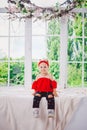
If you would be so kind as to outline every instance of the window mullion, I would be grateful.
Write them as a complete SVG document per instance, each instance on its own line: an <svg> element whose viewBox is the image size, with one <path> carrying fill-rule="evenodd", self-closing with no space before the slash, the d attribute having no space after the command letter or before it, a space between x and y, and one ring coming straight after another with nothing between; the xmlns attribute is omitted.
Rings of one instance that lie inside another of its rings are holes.
<svg viewBox="0 0 87 130"><path fill-rule="evenodd" d="M27 18L25 21L25 88L30 88L32 81L32 19Z"/></svg>
<svg viewBox="0 0 87 130"><path fill-rule="evenodd" d="M10 85L10 21L9 19L9 23L8 34L8 88Z"/></svg>
<svg viewBox="0 0 87 130"><path fill-rule="evenodd" d="M65 88L66 88L67 84L67 50L68 36L67 25L68 17L67 16L63 16L62 18L61 16L61 20L60 23L61 21L60 25L61 23L60 28L60 74L59 83L60 87Z"/></svg>
<svg viewBox="0 0 87 130"><path fill-rule="evenodd" d="M84 87L84 13L82 13L82 87Z"/></svg>

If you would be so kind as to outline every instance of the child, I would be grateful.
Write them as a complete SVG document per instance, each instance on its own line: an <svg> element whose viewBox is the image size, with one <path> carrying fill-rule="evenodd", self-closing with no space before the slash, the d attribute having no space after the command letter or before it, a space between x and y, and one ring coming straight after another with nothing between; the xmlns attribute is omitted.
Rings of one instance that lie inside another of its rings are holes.
<svg viewBox="0 0 87 130"><path fill-rule="evenodd" d="M46 97L46 98L48 105L48 117L52 117L54 116L55 104L54 96L57 96L56 87L57 89L57 83L53 78L51 74L50 75L48 71L49 67L49 63L48 60L40 60L38 64L38 68L40 73L39 74L36 79L33 83L32 85L32 89L34 89L34 91L33 96L34 94L33 103L33 113L34 117L39 117L39 107L40 101L42 97Z"/></svg>

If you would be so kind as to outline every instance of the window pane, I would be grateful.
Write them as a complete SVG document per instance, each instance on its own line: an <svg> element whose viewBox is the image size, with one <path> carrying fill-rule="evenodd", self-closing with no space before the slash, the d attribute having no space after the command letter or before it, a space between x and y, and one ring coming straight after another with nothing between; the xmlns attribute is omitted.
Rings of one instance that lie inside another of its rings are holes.
<svg viewBox="0 0 87 130"><path fill-rule="evenodd" d="M87 87L87 63L85 64L84 65L84 86Z"/></svg>
<svg viewBox="0 0 87 130"><path fill-rule="evenodd" d="M8 63L4 62L3 62L1 63L0 64L0 86L6 86L8 82Z"/></svg>
<svg viewBox="0 0 87 130"><path fill-rule="evenodd" d="M15 59L23 59L24 57L24 38L20 37L12 37L14 38L10 38L10 43L11 41L10 46L10 58Z"/></svg>
<svg viewBox="0 0 87 130"><path fill-rule="evenodd" d="M60 24L58 19L54 19L48 22L48 30L47 28L48 32L46 33L51 34L60 34Z"/></svg>
<svg viewBox="0 0 87 130"><path fill-rule="evenodd" d="M84 25L84 33L86 37L87 35L87 22L85 22Z"/></svg>
<svg viewBox="0 0 87 130"><path fill-rule="evenodd" d="M68 64L68 77L67 82L68 86L73 87L81 87L82 85L82 65L79 63L75 64L71 63L72 64Z"/></svg>
<svg viewBox="0 0 87 130"><path fill-rule="evenodd" d="M8 36L9 32L8 33L9 25L9 21L6 17L5 19L6 15L5 13L0 13L0 36Z"/></svg>
<svg viewBox="0 0 87 130"><path fill-rule="evenodd" d="M82 39L80 38L76 38L78 39L69 39L68 42L68 61L82 61Z"/></svg>
<svg viewBox="0 0 87 130"><path fill-rule="evenodd" d="M35 62L32 62L32 81L36 79L36 75L37 76L39 71L38 70L38 65L37 64L39 63Z"/></svg>
<svg viewBox="0 0 87 130"><path fill-rule="evenodd" d="M80 12L78 15L77 13L73 23L73 28L74 30L73 35L80 36L82 36L82 14Z"/></svg>
<svg viewBox="0 0 87 130"><path fill-rule="evenodd" d="M58 82L59 76L59 65L58 61L56 62L52 62L51 60L50 65L50 66L49 70L51 74L52 74L56 81L57 80Z"/></svg>
<svg viewBox="0 0 87 130"><path fill-rule="evenodd" d="M39 59L46 58L46 46L47 48L46 44L46 40L44 36L33 36L32 39L32 58L35 59Z"/></svg>
<svg viewBox="0 0 87 130"><path fill-rule="evenodd" d="M45 31L46 33L45 28L45 21L39 20L34 22L35 19L33 19L32 26L32 34L35 35L45 35Z"/></svg>
<svg viewBox="0 0 87 130"><path fill-rule="evenodd" d="M87 1L85 1L84 7L86 7L87 9Z"/></svg>
<svg viewBox="0 0 87 130"><path fill-rule="evenodd" d="M48 36L47 43L47 55L50 60L59 60L59 56L60 46L60 41L59 37L51 36L49 38Z"/></svg>
<svg viewBox="0 0 87 130"><path fill-rule="evenodd" d="M21 21L17 19L17 20L12 21L11 19L10 24L10 35L13 36L24 36L25 30L24 31L25 27L25 23L22 19Z"/></svg>
<svg viewBox="0 0 87 130"><path fill-rule="evenodd" d="M87 13L84 13L84 33L86 37L87 35Z"/></svg>
<svg viewBox="0 0 87 130"><path fill-rule="evenodd" d="M74 31L73 28L73 22L70 18L68 21L68 35L71 36L75 33L72 31Z"/></svg>
<svg viewBox="0 0 87 130"><path fill-rule="evenodd" d="M18 85L24 85L24 63L20 62L11 62L10 67L10 84L11 86Z"/></svg>
<svg viewBox="0 0 87 130"><path fill-rule="evenodd" d="M0 37L0 60L3 59L1 60L5 59L8 59L8 38L6 37Z"/></svg>
<svg viewBox="0 0 87 130"><path fill-rule="evenodd" d="M87 61L87 38L85 38L84 43L84 60Z"/></svg>

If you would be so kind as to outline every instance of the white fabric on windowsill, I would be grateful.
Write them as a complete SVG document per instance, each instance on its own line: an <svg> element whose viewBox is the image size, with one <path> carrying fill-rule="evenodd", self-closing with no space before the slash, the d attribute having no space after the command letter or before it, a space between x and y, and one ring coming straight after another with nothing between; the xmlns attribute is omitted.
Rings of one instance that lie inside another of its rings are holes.
<svg viewBox="0 0 87 130"><path fill-rule="evenodd" d="M28 91L24 90L21 89L20 91L15 89L15 91L11 90L7 91L3 90L0 91L0 130L60 130L64 130L65 127L69 122L74 113L78 107L79 105L80 100L87 95L86 90L80 89L68 89L60 90L59 93L59 97L56 97L55 100L56 105L55 110L55 118L51 120L52 119L48 119L47 112L47 103L45 98L42 99L40 105L40 118L37 118L39 119L33 117L33 108L32 110L33 97ZM53 128L54 125L54 129Z"/></svg>

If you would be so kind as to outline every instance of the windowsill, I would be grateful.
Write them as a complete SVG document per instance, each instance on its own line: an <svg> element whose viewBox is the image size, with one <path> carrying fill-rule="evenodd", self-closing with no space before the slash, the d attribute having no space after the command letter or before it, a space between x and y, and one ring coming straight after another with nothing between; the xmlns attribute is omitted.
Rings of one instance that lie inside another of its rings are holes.
<svg viewBox="0 0 87 130"><path fill-rule="evenodd" d="M30 88L20 87L15 88L17 87L0 87L0 95L10 95L14 94L19 95L32 95L31 91L28 89Z"/></svg>
<svg viewBox="0 0 87 130"><path fill-rule="evenodd" d="M0 110L0 129L8 129L6 130L19 129L23 130L26 129L31 129L31 130L35 128L35 130L39 130L43 129L44 130L49 127L50 127L49 129L51 130L55 129L60 128L64 129L66 125L70 120L73 114L77 108L78 106L79 101L81 101L82 97L82 95L86 94L87 96L87 88L74 88L60 89L59 92L59 97L55 99L56 107L55 116L54 121L57 122L54 126L56 128L51 128L52 123L53 123L53 121L48 119L47 114L47 104L46 99L41 101L40 112L40 118L34 119L33 115L31 114L33 113L32 109L32 105L33 97L29 90L28 89L22 88L10 88L4 87L6 88L0 88L0 105L1 103ZM39 126L40 122L42 124ZM9 121L10 119L10 123ZM86 100L87 102L87 99ZM62 125L63 124L65 125Z"/></svg>

